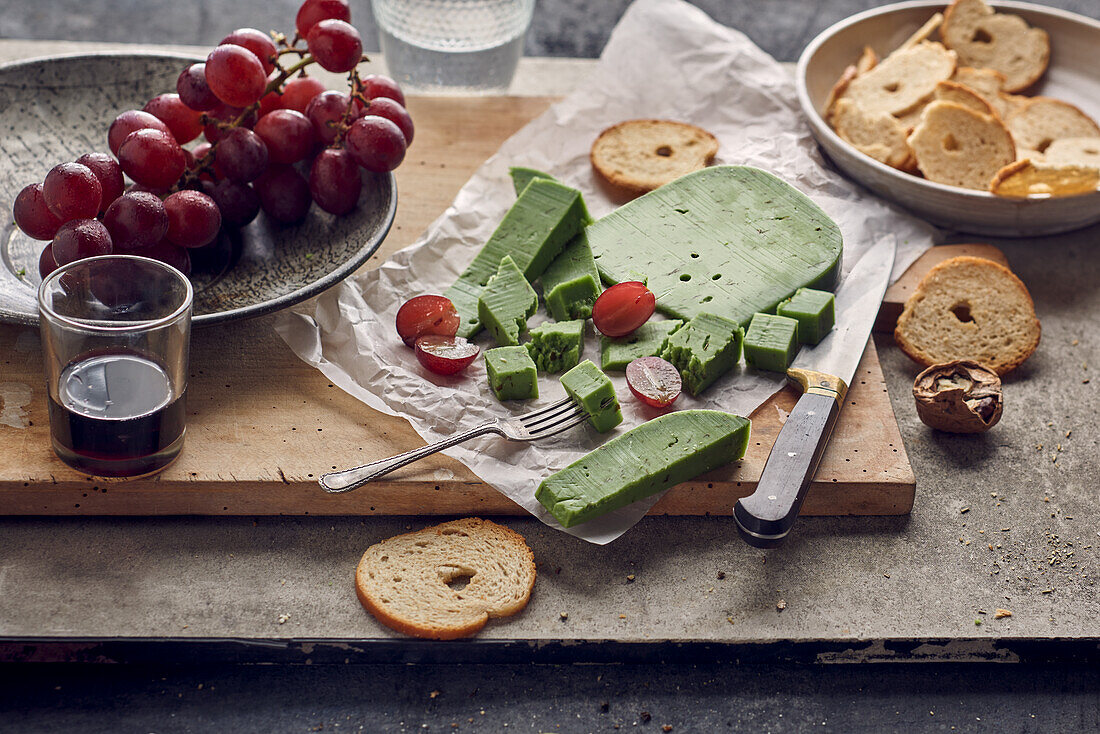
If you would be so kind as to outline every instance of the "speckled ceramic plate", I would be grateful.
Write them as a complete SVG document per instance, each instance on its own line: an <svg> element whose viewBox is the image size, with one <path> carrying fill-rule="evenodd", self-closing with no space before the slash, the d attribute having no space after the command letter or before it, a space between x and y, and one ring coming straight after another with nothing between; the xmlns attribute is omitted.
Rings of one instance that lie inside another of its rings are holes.
<svg viewBox="0 0 1100 734"><path fill-rule="evenodd" d="M70 161L87 152L106 151L106 130L115 116L126 109L141 108L150 97L174 90L179 71L192 60L181 56L104 54L33 60L0 67L0 205L4 212L0 231L0 322L37 325L36 289L39 281L37 261L44 243L30 239L16 229L11 217L12 201L25 184L41 180L56 163ZM349 216L336 218L314 206L304 223L280 227L262 215L233 238L224 235L216 247L195 251L193 281L195 285L194 325L206 325L261 315L281 309L317 294L351 274L376 251L389 230L396 211L396 188L392 175L367 175L359 207Z"/></svg>

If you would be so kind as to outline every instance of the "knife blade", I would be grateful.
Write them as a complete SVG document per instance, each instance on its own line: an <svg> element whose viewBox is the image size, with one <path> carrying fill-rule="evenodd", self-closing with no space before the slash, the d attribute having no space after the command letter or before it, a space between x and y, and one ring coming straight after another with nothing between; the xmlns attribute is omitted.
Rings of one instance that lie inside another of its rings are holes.
<svg viewBox="0 0 1100 734"><path fill-rule="evenodd" d="M816 345L802 349L787 373L789 381L801 389L802 394L784 424L773 446L754 493L738 500L734 507L734 516L740 536L753 547L768 548L781 545L793 526L843 405L845 396L863 353L890 278L897 244L892 238L872 246L858 261L836 291L836 328Z"/></svg>

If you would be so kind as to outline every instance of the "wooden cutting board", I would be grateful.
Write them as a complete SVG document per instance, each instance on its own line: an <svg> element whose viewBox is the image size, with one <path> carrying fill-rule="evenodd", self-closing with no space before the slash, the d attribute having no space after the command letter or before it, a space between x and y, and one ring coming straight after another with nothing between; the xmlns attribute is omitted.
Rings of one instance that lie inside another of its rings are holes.
<svg viewBox="0 0 1100 734"><path fill-rule="evenodd" d="M326 470L379 459L424 444L406 421L374 412L329 383L322 374L298 360L272 331L269 318L208 328L193 332L187 442L175 464L154 478L128 481L91 479L69 470L51 451L37 331L0 325L0 514L81 515L523 514L523 510L450 458L439 454L356 492L335 497L321 493L315 478ZM379 253L365 267L374 267L413 240L448 206L464 182L507 137L547 108L552 98L411 98L409 107L417 123L416 139L397 175L400 203L394 227ZM802 513L813 515L885 515L910 512L916 487L872 343L866 351L834 435L812 485ZM752 492L776 435L798 396L787 387L753 414L753 435L744 460L667 492L650 514L729 515L735 499Z"/></svg>

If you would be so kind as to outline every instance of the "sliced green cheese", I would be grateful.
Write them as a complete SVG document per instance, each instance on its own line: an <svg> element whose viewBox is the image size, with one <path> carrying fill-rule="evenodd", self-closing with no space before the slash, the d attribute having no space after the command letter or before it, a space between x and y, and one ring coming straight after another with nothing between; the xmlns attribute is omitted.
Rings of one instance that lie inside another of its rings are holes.
<svg viewBox="0 0 1100 734"><path fill-rule="evenodd" d="M592 307L601 292L600 277L587 239L583 232L576 236L547 268L541 277L544 298L548 309L556 320L585 319L591 317Z"/></svg>
<svg viewBox="0 0 1100 734"><path fill-rule="evenodd" d="M673 364L680 372L684 385L693 395L697 395L740 361L743 331L739 324L729 319L709 313L701 313L670 335L659 356Z"/></svg>
<svg viewBox="0 0 1100 734"><path fill-rule="evenodd" d="M557 180L552 176L544 172L531 168L514 166L509 168L509 173L512 179L516 195L519 196L530 182L534 179L538 178L553 181Z"/></svg>
<svg viewBox="0 0 1100 734"><path fill-rule="evenodd" d="M535 498L565 527L571 527L649 496L742 457L749 439L750 423L745 418L711 410L686 410L660 416L614 438L579 460L546 478L536 490Z"/></svg>
<svg viewBox="0 0 1100 734"><path fill-rule="evenodd" d="M754 315L749 328L744 337L744 351L746 362L758 369L785 372L793 360L799 348L797 335L800 327L796 320L783 316L759 313Z"/></svg>
<svg viewBox="0 0 1100 734"><path fill-rule="evenodd" d="M538 397L538 390L536 366L526 349L521 346L508 346L490 349L485 352L485 358L489 384L494 394L499 400L518 399L530 399Z"/></svg>
<svg viewBox="0 0 1100 734"><path fill-rule="evenodd" d="M530 330L529 334L530 340L526 346L539 371L547 373L555 373L570 369L578 364L583 347L585 324L584 320L559 322L547 322Z"/></svg>
<svg viewBox="0 0 1100 734"><path fill-rule="evenodd" d="M807 288L800 288L792 297L778 306L777 314L795 319L798 323L798 338L801 343L816 344L833 328L835 320L835 296L829 292Z"/></svg>
<svg viewBox="0 0 1100 734"><path fill-rule="evenodd" d="M650 356L659 356L663 350L670 335L683 325L683 320L650 320L626 337L614 339L601 335L601 366L604 371L624 371L629 363L635 359Z"/></svg>
<svg viewBox="0 0 1100 734"><path fill-rule="evenodd" d="M612 381L589 360L585 360L565 373L560 379L568 395L589 414L589 421L596 430L603 432L610 430L621 423L623 419Z"/></svg>
<svg viewBox="0 0 1100 734"><path fill-rule="evenodd" d="M499 346L519 346L519 335L526 330L526 319L537 311L538 301L536 293L510 256L505 255L500 263L497 272L488 280L479 297L478 306L478 314L480 321L488 328Z"/></svg>
<svg viewBox="0 0 1100 734"><path fill-rule="evenodd" d="M645 280L650 290L658 294L657 309L672 317L686 320L705 312L721 314L746 327L756 312L773 312L778 304L803 286L832 288L838 274L843 241L838 227L814 202L784 181L760 169L737 166L714 166L692 173L629 202L588 227L587 236L603 281Z"/></svg>
<svg viewBox="0 0 1100 734"><path fill-rule="evenodd" d="M454 304L460 316L459 336L470 338L483 328L478 313L478 300L485 285L496 272L503 257L509 254L529 282L537 279L564 247L590 220L580 192L554 181L535 178L522 192L478 254L445 294Z"/></svg>

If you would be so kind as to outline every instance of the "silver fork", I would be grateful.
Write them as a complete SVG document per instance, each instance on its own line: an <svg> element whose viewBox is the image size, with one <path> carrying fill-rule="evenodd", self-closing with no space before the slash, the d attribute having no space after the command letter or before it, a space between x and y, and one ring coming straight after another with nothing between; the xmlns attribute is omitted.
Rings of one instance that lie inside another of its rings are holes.
<svg viewBox="0 0 1100 734"><path fill-rule="evenodd" d="M568 397L541 410L508 419L497 418L435 443L388 458L345 470L323 474L318 481L327 493L342 493L354 490L395 470L425 457L473 438L488 434L495 434L513 441L530 441L545 438L567 430L587 420L588 414Z"/></svg>

